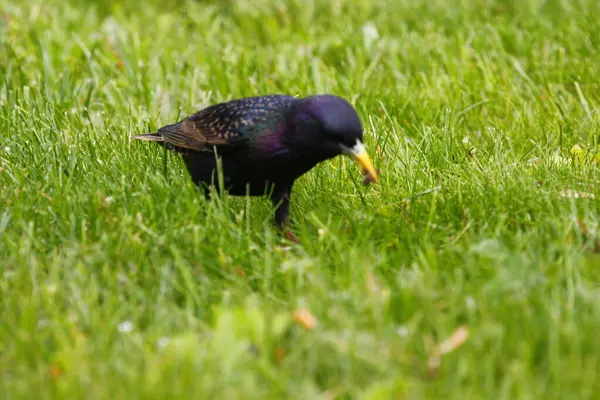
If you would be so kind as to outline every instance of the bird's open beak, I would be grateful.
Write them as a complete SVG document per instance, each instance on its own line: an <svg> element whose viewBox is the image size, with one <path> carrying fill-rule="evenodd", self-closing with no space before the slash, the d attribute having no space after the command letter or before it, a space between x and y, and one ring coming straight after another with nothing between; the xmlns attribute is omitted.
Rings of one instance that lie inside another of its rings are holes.
<svg viewBox="0 0 600 400"><path fill-rule="evenodd" d="M359 141L352 147L344 147L344 153L352 157L360 166L362 171L365 178L365 183L367 184L371 182L377 182L378 174L369 156L363 143Z"/></svg>

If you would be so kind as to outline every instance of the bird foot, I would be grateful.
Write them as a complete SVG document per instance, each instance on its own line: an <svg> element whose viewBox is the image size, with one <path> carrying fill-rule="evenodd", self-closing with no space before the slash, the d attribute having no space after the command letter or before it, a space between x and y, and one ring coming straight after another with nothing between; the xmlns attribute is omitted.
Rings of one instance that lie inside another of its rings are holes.
<svg viewBox="0 0 600 400"><path fill-rule="evenodd" d="M298 238L296 236L292 231L288 229L288 230L285 231L285 234L286 238L292 242L297 243L297 244L300 243Z"/></svg>

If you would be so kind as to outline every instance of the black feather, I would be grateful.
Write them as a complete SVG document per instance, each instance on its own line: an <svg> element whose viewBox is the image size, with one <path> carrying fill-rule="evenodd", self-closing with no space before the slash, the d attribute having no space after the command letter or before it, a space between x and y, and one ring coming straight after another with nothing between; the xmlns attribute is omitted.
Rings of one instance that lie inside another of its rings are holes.
<svg viewBox="0 0 600 400"><path fill-rule="evenodd" d="M196 184L215 185L219 189L227 189L231 195L247 195L256 196L269 194L277 208L275 217L278 227L288 224L289 202L294 181L318 163L341 154L344 150L362 140L362 126L354 108L344 100L335 96L314 96L302 99L281 95L264 96L244 98L210 106L191 115L177 123L160 128L157 132L134 136L135 139L155 141L182 155L191 177ZM217 163L215 153L221 158L225 188L219 187L216 173Z"/></svg>

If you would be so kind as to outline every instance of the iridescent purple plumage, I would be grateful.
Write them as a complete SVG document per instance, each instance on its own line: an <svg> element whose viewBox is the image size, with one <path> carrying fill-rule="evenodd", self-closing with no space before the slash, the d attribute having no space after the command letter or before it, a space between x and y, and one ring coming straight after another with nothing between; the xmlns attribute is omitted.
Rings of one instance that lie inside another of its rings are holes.
<svg viewBox="0 0 600 400"><path fill-rule="evenodd" d="M138 139L156 141L181 154L193 181L206 186L215 185L218 189L226 189L231 195L248 195L255 196L269 194L276 208L275 219L278 227L288 224L289 200L294 181L318 163L343 153L353 154L365 169L376 179L374 169L362 145L363 134L360 119L351 105L337 96L325 95L313 96L301 99L283 95L270 95L235 100L208 107L175 124L166 126L153 133L134 136ZM217 164L215 152L221 159L225 187L220 188L216 174Z"/></svg>

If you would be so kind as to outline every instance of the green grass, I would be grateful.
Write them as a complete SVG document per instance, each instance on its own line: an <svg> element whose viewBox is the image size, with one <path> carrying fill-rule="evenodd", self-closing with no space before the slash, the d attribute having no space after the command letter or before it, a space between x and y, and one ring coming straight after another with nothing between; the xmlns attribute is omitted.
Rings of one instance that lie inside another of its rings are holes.
<svg viewBox="0 0 600 400"><path fill-rule="evenodd" d="M111 398L486 399L595 398L600 389L600 284L598 164L572 161L570 149L577 144L594 153L600 139L600 3L593 0L498 0L174 1L0 1L0 398ZM271 225L272 209L267 200L226 197L209 203L191 183L179 159L148 143L130 141L130 136L164 125L207 105L237 97L273 93L305 96L325 92L341 95L355 104L366 128L367 143L382 174L380 184L364 188L357 167L342 157L320 165L296 183L291 213L302 245L285 243ZM427 365L437 346L462 325L470 330L467 341L442 358L438 370ZM292 322L292 311L300 306L310 310L319 323L308 331Z"/></svg>

